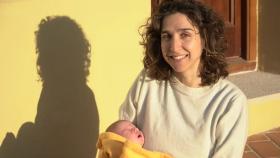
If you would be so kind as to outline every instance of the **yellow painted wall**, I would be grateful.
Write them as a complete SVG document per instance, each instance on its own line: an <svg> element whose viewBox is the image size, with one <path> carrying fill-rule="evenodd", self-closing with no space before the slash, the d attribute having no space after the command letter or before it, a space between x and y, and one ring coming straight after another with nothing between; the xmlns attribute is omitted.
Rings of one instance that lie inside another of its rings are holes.
<svg viewBox="0 0 280 158"><path fill-rule="evenodd" d="M251 99L248 101L249 121L249 135L252 135L257 133L266 131L280 126L280 92L276 94L270 95Z"/></svg>
<svg viewBox="0 0 280 158"><path fill-rule="evenodd" d="M150 14L150 0L122 0L120 1L82 0L0 0L0 100L0 144L8 131L12 132L16 135L18 130L23 123L29 121L33 122L36 115L38 101L41 90L41 83L37 74L36 69L35 38L34 33L41 19L47 16L54 15L65 15L75 20L82 28L92 46L92 62L88 79L88 84L94 93L96 98L100 118L100 132L118 117L118 109L135 77L142 67L142 47L139 45L140 37L138 33L138 27L144 23L146 19Z"/></svg>

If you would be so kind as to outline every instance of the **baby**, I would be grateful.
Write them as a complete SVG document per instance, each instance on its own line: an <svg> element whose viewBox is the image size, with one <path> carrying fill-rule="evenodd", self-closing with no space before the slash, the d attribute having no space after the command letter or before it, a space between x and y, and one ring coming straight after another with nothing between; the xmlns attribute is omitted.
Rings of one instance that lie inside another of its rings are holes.
<svg viewBox="0 0 280 158"><path fill-rule="evenodd" d="M118 120L112 124L107 128L106 132L112 132L119 135L124 137L129 140L138 144L141 146L143 146L144 142L144 136L142 132L133 124L129 121L125 120Z"/></svg>
<svg viewBox="0 0 280 158"><path fill-rule="evenodd" d="M142 147L144 143L144 136L142 132L133 124L129 121L125 120L119 120L110 125L107 129L105 133L100 134L97 145L98 150L99 148L99 153L98 158L170 158L172 157L167 154L153 151L149 151L143 148Z"/></svg>

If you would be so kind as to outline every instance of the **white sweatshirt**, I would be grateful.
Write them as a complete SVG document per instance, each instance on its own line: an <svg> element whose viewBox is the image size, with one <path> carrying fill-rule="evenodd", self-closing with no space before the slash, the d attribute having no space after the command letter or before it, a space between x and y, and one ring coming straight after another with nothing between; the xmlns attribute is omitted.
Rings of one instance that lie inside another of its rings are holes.
<svg viewBox="0 0 280 158"><path fill-rule="evenodd" d="M199 88L195 88L187 87L174 77L166 81L159 81L150 79L143 70L137 78L130 90L125 100L120 109L120 119L124 119L132 121L144 132L145 138L144 148L168 153L177 158L242 158L247 136L247 100L244 94L233 84L226 80L220 80L212 86L207 86Z"/></svg>

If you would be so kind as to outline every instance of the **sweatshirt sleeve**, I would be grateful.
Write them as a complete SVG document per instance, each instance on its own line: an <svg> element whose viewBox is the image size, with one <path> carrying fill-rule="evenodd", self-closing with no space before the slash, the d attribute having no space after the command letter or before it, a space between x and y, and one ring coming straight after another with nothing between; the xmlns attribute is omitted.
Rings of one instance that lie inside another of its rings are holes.
<svg viewBox="0 0 280 158"><path fill-rule="evenodd" d="M125 100L122 104L119 110L119 119L124 120L128 120L134 123L136 123L136 118L138 99L140 94L141 86L143 83L144 74L144 70L142 70L142 71L136 79L130 89L127 95Z"/></svg>
<svg viewBox="0 0 280 158"><path fill-rule="evenodd" d="M212 158L242 158L246 141L247 139L247 124L248 120L247 115L247 99L245 95L241 92L240 95L237 96L230 101L225 110L225 111L218 122L216 130L216 138L215 147Z"/></svg>

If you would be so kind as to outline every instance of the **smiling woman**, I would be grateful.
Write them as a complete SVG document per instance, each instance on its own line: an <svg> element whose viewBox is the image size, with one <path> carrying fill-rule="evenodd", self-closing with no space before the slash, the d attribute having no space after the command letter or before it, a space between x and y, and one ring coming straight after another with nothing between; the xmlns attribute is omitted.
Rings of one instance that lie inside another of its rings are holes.
<svg viewBox="0 0 280 158"><path fill-rule="evenodd" d="M161 44L161 48L164 60L172 67L174 73L182 83L188 84L197 87L201 83L201 79L199 76L199 69L200 59L202 51L202 41L198 32L197 28L191 24L190 20L183 14L179 13L174 14L170 15L165 18L162 23ZM183 76L190 76L193 74L195 76L186 78Z"/></svg>
<svg viewBox="0 0 280 158"><path fill-rule="evenodd" d="M144 134L146 139L144 147L151 150L157 150L169 153L175 157L180 158L189 158L197 157L201 158L214 157L241 158L245 144L247 132L247 111L246 107L247 101L246 97L240 89L226 79L228 72L226 69L226 65L224 53L226 44L224 37L224 22L217 16L215 12L196 0L163 0L159 7L150 18L144 27L143 40L142 44L145 50L145 56L143 60L144 65L144 69L137 77L120 109L120 119L124 119L132 121Z"/></svg>
<svg viewBox="0 0 280 158"><path fill-rule="evenodd" d="M221 1L217 0L199 0L209 6L213 8L217 12L220 17L222 17L226 24L225 27L225 35L229 43L229 47L225 53L225 55L229 64L228 68L231 73L236 72L248 70L255 70L256 66L257 38L256 39L257 30L257 12L258 14L257 7L257 0L249 0L245 1L239 0L225 0ZM159 5L162 0L151 0L152 12L153 12L157 9Z"/></svg>
<svg viewBox="0 0 280 158"><path fill-rule="evenodd" d="M165 53L166 48L174 49L173 47L178 45L179 41L176 40L176 36L180 36L178 32L173 38L172 34L181 30L180 38L187 35L191 35L191 30L193 30L193 39L191 43L186 44L186 42L190 42L190 38L185 37L182 43L184 46L184 50L188 44L187 52L189 53L189 57L193 56L192 62L195 58L194 54L200 56L201 52L201 60L204 60L198 65L196 63L196 68L198 72L193 72L192 75L201 77L201 83L197 83L197 79L188 77L188 80L193 80L195 85L193 86L204 85L210 85L217 82L221 78L228 76L227 66L224 53L227 46L224 35L224 23L213 11L208 8L203 9L200 7L187 6L186 8L173 6L166 6L160 5L164 7L159 8L158 12L153 15L146 25L146 31L142 35L144 40L142 44L145 48L144 66L147 70L147 73L152 77L159 80L164 79L169 79L173 72L172 67L164 58L160 53ZM190 53L190 48L194 51L196 48L195 53ZM181 81L182 77L177 76ZM185 30L183 35L181 32ZM191 45L196 44L196 47Z"/></svg>

